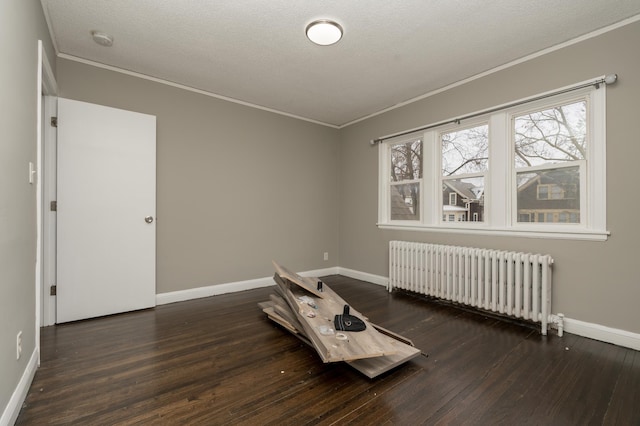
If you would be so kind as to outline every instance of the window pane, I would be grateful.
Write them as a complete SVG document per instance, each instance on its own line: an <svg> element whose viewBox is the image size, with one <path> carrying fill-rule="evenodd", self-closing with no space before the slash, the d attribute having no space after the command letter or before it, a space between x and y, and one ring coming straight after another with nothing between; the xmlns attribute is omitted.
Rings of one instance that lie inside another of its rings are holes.
<svg viewBox="0 0 640 426"><path fill-rule="evenodd" d="M442 176L449 176L457 174L461 174L483 172L488 169L488 125L483 125L477 127L451 132L441 134L442 152Z"/></svg>
<svg viewBox="0 0 640 426"><path fill-rule="evenodd" d="M514 122L515 134L515 167L526 167L585 159L587 134L586 129L586 101L559 106L544 110L531 113L516 117Z"/></svg>
<svg viewBox="0 0 640 426"><path fill-rule="evenodd" d="M484 221L484 177L472 177L474 178L454 179L447 179L442 181L443 217L448 217L450 221Z"/></svg>
<svg viewBox="0 0 640 426"><path fill-rule="evenodd" d="M520 213L518 216L518 222L529 222L530 220L530 215L527 213Z"/></svg>
<svg viewBox="0 0 640 426"><path fill-rule="evenodd" d="M533 172L517 173L518 192L517 196L518 222L528 222L532 220L528 217L536 218L538 222L549 222L580 223L580 195L579 191L580 171L579 166L571 167L541 170Z"/></svg>
<svg viewBox="0 0 640 426"><path fill-rule="evenodd" d="M420 204L419 183L411 183L409 184L405 184L391 185L390 189L391 215L390 213L391 220L420 220L419 209Z"/></svg>
<svg viewBox="0 0 640 426"><path fill-rule="evenodd" d="M397 182L407 180L413 180L422 178L422 143L419 139L414 141L392 145L391 148L391 182Z"/></svg>

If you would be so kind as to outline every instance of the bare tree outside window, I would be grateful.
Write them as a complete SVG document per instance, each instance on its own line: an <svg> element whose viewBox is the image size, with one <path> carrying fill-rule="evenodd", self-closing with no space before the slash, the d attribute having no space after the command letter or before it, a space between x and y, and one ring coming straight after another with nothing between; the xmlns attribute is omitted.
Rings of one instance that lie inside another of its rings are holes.
<svg viewBox="0 0 640 426"><path fill-rule="evenodd" d="M391 178L392 182L397 182L405 180L413 180L422 178L422 141L418 139L415 141L392 145L391 150L391 160L392 164L391 171Z"/></svg>
<svg viewBox="0 0 640 426"><path fill-rule="evenodd" d="M488 125L484 125L458 131L443 133L441 137L442 145L442 176L448 176L458 174L462 174L484 172L488 169L488 150L489 144Z"/></svg>
<svg viewBox="0 0 640 426"><path fill-rule="evenodd" d="M546 164L586 159L586 143L587 139L586 122L586 101L582 101L560 106L540 111L530 113L515 118L514 122L515 134L515 167L528 167Z"/></svg>

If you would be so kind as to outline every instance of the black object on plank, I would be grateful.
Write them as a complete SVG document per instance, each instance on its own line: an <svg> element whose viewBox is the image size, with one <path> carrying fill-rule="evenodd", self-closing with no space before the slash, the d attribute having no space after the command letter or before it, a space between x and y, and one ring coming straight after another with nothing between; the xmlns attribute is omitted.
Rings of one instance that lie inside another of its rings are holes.
<svg viewBox="0 0 640 426"><path fill-rule="evenodd" d="M362 331L366 329L366 325L363 320L357 317L349 314L350 310L349 305L345 304L341 315L335 315L334 322L334 326L336 330L343 331Z"/></svg>

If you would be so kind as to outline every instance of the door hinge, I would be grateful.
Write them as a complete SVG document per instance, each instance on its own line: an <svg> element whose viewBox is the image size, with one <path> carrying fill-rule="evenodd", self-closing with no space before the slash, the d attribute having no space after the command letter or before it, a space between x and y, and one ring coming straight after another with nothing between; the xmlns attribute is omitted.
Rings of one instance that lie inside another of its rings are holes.
<svg viewBox="0 0 640 426"><path fill-rule="evenodd" d="M57 285L51 285L50 288L50 295L52 296L56 296L57 294Z"/></svg>
<svg viewBox="0 0 640 426"><path fill-rule="evenodd" d="M58 125L58 118L52 116L50 122L52 127L56 127L57 129Z"/></svg>
<svg viewBox="0 0 640 426"><path fill-rule="evenodd" d="M56 212L57 210L57 201L51 201L50 204L50 211Z"/></svg>

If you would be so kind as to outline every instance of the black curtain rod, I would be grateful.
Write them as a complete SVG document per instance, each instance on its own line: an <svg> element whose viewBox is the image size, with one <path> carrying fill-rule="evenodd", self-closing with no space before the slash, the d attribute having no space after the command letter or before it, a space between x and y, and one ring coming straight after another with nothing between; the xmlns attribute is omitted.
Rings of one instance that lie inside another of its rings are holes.
<svg viewBox="0 0 640 426"><path fill-rule="evenodd" d="M616 82L617 78L617 74L609 74L604 77L588 83L584 83L535 97L489 109L434 124L428 125L410 130L404 131L381 137L371 140L370 143L373 146L386 140L434 128L453 123L460 124L461 121L480 116L522 105L562 94L582 89L587 87L594 86L597 90L603 84L612 84Z"/></svg>

